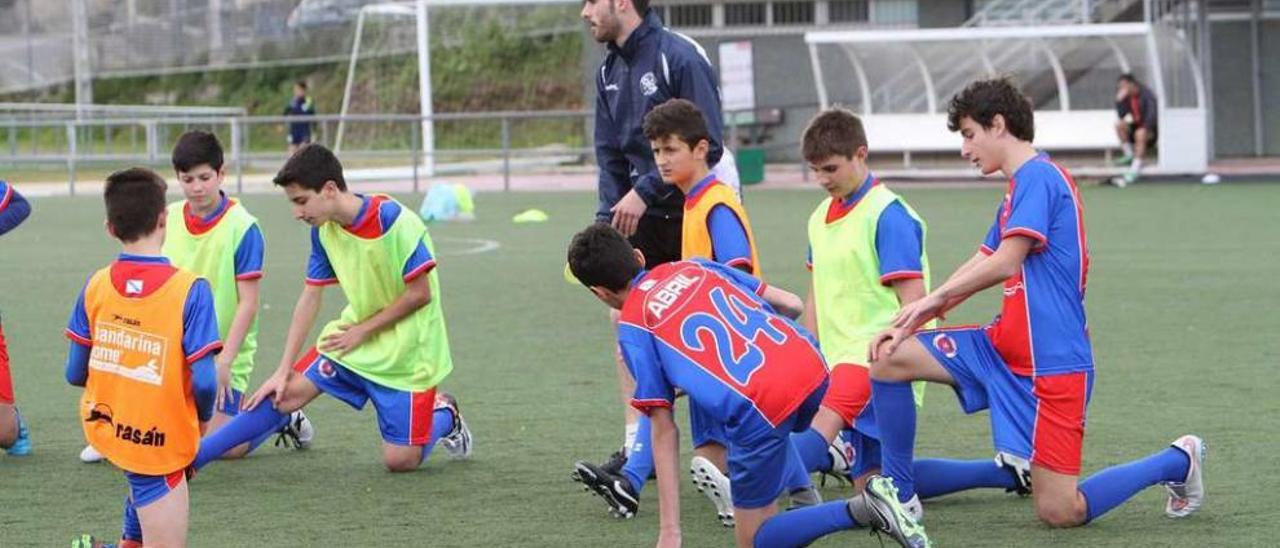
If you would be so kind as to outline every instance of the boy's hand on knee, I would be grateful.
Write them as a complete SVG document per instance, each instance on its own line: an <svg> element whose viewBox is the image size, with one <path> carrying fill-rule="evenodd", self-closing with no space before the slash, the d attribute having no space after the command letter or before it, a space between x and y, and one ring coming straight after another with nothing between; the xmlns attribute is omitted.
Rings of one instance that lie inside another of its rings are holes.
<svg viewBox="0 0 1280 548"><path fill-rule="evenodd" d="M273 404L278 404L284 397L288 379L289 371L283 371L274 374L258 388L250 398L246 399L242 408L246 411L254 409L260 403L268 398L272 400Z"/></svg>

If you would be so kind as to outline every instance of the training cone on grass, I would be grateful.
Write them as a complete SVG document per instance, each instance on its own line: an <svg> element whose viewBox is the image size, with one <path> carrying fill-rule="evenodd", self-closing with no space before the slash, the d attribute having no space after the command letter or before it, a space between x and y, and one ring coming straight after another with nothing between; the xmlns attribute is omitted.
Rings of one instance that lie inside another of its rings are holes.
<svg viewBox="0 0 1280 548"><path fill-rule="evenodd" d="M512 217L512 222L519 224L528 223L539 223L546 222L550 217L543 211L539 209L533 208L521 212Z"/></svg>

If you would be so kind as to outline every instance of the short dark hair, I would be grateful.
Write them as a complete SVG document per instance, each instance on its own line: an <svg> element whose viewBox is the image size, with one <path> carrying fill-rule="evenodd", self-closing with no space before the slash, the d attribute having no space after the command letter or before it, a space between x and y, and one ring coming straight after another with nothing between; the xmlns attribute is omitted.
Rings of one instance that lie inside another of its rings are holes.
<svg viewBox="0 0 1280 548"><path fill-rule="evenodd" d="M600 286L613 291L625 289L643 267L635 258L631 244L616 230L604 223L595 223L580 231L573 237L569 246L567 256L570 269L575 278L588 287Z"/></svg>
<svg viewBox="0 0 1280 548"><path fill-rule="evenodd" d="M106 179L104 190L104 200L107 218L115 236L124 243L134 242L152 233L157 229L159 218L166 208L165 194L167 185L164 179L148 168L134 167L110 174Z"/></svg>
<svg viewBox="0 0 1280 548"><path fill-rule="evenodd" d="M307 81L303 80L298 80L294 82L294 85L299 87L304 90L304 91L308 89Z"/></svg>
<svg viewBox="0 0 1280 548"><path fill-rule="evenodd" d="M861 120L849 110L841 108L832 108L819 113L810 121L803 134L802 141L802 155L808 162L820 162L832 156L841 156L852 159L858 148L867 146L866 134Z"/></svg>
<svg viewBox="0 0 1280 548"><path fill-rule="evenodd" d="M224 153L218 138L212 133L201 130L191 130L180 136L173 150L171 158L174 169L180 172L185 172L205 163L216 171L221 170L224 162Z"/></svg>
<svg viewBox="0 0 1280 548"><path fill-rule="evenodd" d="M1006 129L1016 138L1029 142L1034 141L1034 119L1032 102L1006 77L974 81L951 99L948 109L948 129L953 132L959 131L961 120L968 116L984 128L990 128L995 115L1000 115L1004 118Z"/></svg>
<svg viewBox="0 0 1280 548"><path fill-rule="evenodd" d="M1130 72L1126 72L1121 74L1116 81L1123 81L1131 83L1137 85L1138 81L1134 75Z"/></svg>
<svg viewBox="0 0 1280 548"><path fill-rule="evenodd" d="M319 192L327 181L334 180L339 190L346 192L347 188L343 174L343 168L337 157L323 145L315 144L308 144L297 151L289 158L273 179L274 184L281 187L294 185Z"/></svg>
<svg viewBox="0 0 1280 548"><path fill-rule="evenodd" d="M645 16L649 8L650 0L632 0L632 3L635 9L637 14L642 18Z"/></svg>
<svg viewBox="0 0 1280 548"><path fill-rule="evenodd" d="M643 135L650 141L660 140L673 136L687 144L691 149L704 139L710 143L711 137L703 114L695 104L685 99L673 98L655 107L643 118Z"/></svg>

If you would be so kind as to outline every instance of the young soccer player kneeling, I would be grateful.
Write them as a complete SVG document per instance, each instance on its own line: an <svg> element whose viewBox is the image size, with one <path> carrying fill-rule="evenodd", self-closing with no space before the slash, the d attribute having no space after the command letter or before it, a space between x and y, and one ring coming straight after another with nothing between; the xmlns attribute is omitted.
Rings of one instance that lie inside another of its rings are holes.
<svg viewBox="0 0 1280 548"><path fill-rule="evenodd" d="M1032 491L1038 518L1051 527L1071 527L1091 522L1150 486L1162 484L1169 490L1165 513L1175 519L1195 513L1205 498L1201 472L1206 446L1198 436L1184 435L1156 454L1100 471L1080 482L1085 416L1094 380L1094 359L1084 304L1090 261L1080 194L1070 174L1032 146L1035 130L1031 103L1009 80L976 80L950 100L948 128L962 134L962 155L987 175L999 172L1009 178L1007 189L980 249L932 293L901 308L891 327L876 337L870 349L873 404L880 432L883 472L894 479L903 502L919 493L922 499L974 488L1007 487L1010 478L996 463L1018 469L1019 491ZM934 458L924 470L913 459L917 417L908 381L925 380L952 386L966 414L989 408L996 461L949 461ZM1001 284L1003 297L1001 313L986 327L920 329L978 292Z"/></svg>
<svg viewBox="0 0 1280 548"><path fill-rule="evenodd" d="M121 546L147 545L177 547L186 546L189 498L186 473L197 452L202 426L212 416L216 389L214 354L221 348L212 295L207 281L173 266L160 254L165 236L165 182L147 169L134 168L109 175L104 190L108 232L122 243L123 251L115 261L90 277L75 304L66 331L71 341L65 376L70 384L84 387L80 411L84 433L91 445L124 473L128 483ZM73 546L98 546L91 536L86 535L73 541Z"/></svg>
<svg viewBox="0 0 1280 548"><path fill-rule="evenodd" d="M732 188L718 180L707 163L710 135L704 116L693 103L683 99L672 99L652 109L645 117L643 130L653 149L657 165L665 183L677 187L686 196L682 224L682 260L702 258L733 267L760 279L761 275L757 250L747 214ZM574 477L607 501L614 516L627 518L634 516L639 506L639 494L653 470L650 437L651 422L643 415L638 422L638 434L625 465L617 472L583 461L575 463ZM693 483L712 501L723 526L733 527L733 503L730 499L730 481L726 474L724 426L714 421L692 396L689 400L690 432L695 451L690 466ZM806 506L818 503L821 499L805 469L798 465L788 472L787 487L793 506Z"/></svg>
<svg viewBox="0 0 1280 548"><path fill-rule="evenodd" d="M452 396L435 392L438 385L453 370L430 237L421 219L392 198L381 195L362 196L348 191L338 159L322 145L307 145L291 157L274 179L293 204L295 217L311 226L311 254L304 289L295 307L281 362L276 372L244 403L246 411L203 441L195 466L199 467L239 445L277 428L288 414L303 407L324 392L359 410L372 400L383 440L383 460L388 471L413 471L426 459L438 439L454 459L471 455L471 435ZM295 361L321 307L324 286L339 284L348 302L340 317L324 326L316 346Z"/></svg>
<svg viewBox="0 0 1280 548"><path fill-rule="evenodd" d="M927 546L927 536L899 502L893 483L877 476L869 479L865 493L852 499L798 509L776 517L775 500L784 492L787 469L799 463L789 435L807 428L827 389L828 371L812 337L790 319L801 313L801 299L733 268L701 259L666 264L643 272L644 258L618 232L605 225L592 225L575 236L567 253L571 272L605 304L621 311L619 342L625 360L637 383L632 405L649 415L652 425L652 445L659 492L660 547L680 545L677 433L671 410L677 388L697 400L726 433L738 546L801 546L829 532L865 525L887 532L904 546Z"/></svg>

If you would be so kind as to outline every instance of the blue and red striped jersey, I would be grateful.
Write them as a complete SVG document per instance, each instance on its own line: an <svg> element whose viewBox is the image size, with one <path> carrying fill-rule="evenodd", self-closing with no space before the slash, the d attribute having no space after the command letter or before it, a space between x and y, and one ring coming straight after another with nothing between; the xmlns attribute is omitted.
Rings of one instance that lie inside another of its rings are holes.
<svg viewBox="0 0 1280 548"><path fill-rule="evenodd" d="M1036 242L1017 273L1004 282L1002 311L986 329L996 348L1015 374L1030 376L1093 370L1093 360L1084 304L1089 263L1089 254L1079 191L1070 174L1042 153L1019 168L1009 182L1008 189L982 247L983 253L992 254L1002 239L1014 236L1030 237Z"/></svg>
<svg viewBox="0 0 1280 548"><path fill-rule="evenodd" d="M739 424L758 416L774 427L787 418L827 379L827 368L811 335L789 319L777 314L760 296L766 287L758 279L728 266L701 259L664 264L637 277L622 310L619 326L619 340L622 353L637 383L632 405L641 411L673 404L677 386L724 424Z"/></svg>

